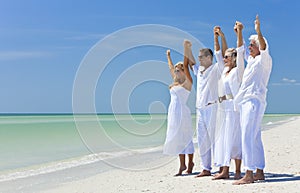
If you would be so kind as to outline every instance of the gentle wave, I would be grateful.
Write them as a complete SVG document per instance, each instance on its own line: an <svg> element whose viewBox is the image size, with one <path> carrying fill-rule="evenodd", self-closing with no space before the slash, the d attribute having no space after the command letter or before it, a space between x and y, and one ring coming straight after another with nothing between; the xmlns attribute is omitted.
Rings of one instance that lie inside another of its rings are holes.
<svg viewBox="0 0 300 193"><path fill-rule="evenodd" d="M262 125L262 130L266 130L274 127L275 126L290 122L299 119L299 116L298 115L294 115L296 116L288 117L285 119L273 121L269 121Z"/></svg>
<svg viewBox="0 0 300 193"><path fill-rule="evenodd" d="M12 171L8 173L4 174L0 174L0 182L10 181L39 175L44 174L50 173L63 170L72 168L85 165L90 164L97 162L114 158L118 158L130 156L138 154L152 153L153 152L162 151L162 146L158 146L158 147L149 148L133 150L124 151L116 152L104 152L95 154L91 154L69 160L65 160L56 162L33 167L31 167L28 169L21 169L16 171Z"/></svg>
<svg viewBox="0 0 300 193"><path fill-rule="evenodd" d="M155 120L165 120L166 116L163 117L159 116L153 116L145 118L145 117L132 116L124 115L119 115L115 117L98 116L90 117L92 116L87 117L83 116L78 116L74 115L74 117L53 119L55 117L41 117L37 120L35 116L29 117L25 117L28 118L24 120L24 116L23 118L18 118L20 119L13 117L15 119L12 119L12 117L0 117L0 124L22 124L43 123L53 123L80 122L92 122L97 121L95 122L102 121L133 121L144 120L148 121ZM29 120L32 118L34 120ZM51 120L48 119L50 118Z"/></svg>

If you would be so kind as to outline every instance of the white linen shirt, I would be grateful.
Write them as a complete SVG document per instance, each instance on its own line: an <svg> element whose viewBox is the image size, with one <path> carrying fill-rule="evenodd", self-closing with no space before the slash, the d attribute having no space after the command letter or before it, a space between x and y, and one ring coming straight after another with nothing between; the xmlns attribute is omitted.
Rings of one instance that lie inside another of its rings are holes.
<svg viewBox="0 0 300 193"><path fill-rule="evenodd" d="M209 103L216 103L218 100L218 81L224 68L224 65L219 63L214 63L216 64L213 64L209 67L203 72L201 72L199 68L199 64L195 64L193 67L193 71L195 75L197 78L197 91L196 104L196 108L201 109L205 108ZM222 54L220 50L214 53L216 57L221 57L222 59Z"/></svg>
<svg viewBox="0 0 300 193"><path fill-rule="evenodd" d="M254 59L250 54L247 61L247 65L245 69L243 77L242 84L238 93L235 99L235 105L238 105L243 103L249 99L257 98L258 100L264 104L266 104L266 100L267 86L272 68L272 59L270 55L269 54L269 47L267 41L265 41L266 43L266 49L264 50L260 50L260 55L257 55ZM244 45L240 47L236 49L244 49Z"/></svg>

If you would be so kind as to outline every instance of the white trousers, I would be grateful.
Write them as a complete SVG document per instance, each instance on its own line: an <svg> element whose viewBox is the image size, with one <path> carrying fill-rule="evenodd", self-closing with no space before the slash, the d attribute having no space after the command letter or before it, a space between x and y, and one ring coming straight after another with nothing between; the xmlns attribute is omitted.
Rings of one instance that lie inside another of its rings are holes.
<svg viewBox="0 0 300 193"><path fill-rule="evenodd" d="M246 170L255 171L253 170L259 169L263 170L265 166L265 162L263 145L261 137L261 129L260 125L264 114L265 109L265 105L261 103L258 99L250 99L240 105L240 111L242 139L242 160Z"/></svg>
<svg viewBox="0 0 300 193"><path fill-rule="evenodd" d="M197 131L198 145L200 154L201 162L202 160L201 166L203 170L208 170L209 172L212 168L212 159L213 149L215 141L215 130L216 114L217 106L218 105L214 104L206 107L202 109L198 109L198 107L196 111L197 115L196 123Z"/></svg>

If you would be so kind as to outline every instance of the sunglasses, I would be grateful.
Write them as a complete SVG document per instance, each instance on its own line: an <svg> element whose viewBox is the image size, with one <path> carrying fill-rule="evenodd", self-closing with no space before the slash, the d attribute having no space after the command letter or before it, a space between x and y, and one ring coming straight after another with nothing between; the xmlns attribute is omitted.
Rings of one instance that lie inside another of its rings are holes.
<svg viewBox="0 0 300 193"><path fill-rule="evenodd" d="M232 56L227 55L223 57L226 59L228 59L230 57L231 59Z"/></svg>
<svg viewBox="0 0 300 193"><path fill-rule="evenodd" d="M250 43L249 46L252 47L257 47L256 44Z"/></svg>

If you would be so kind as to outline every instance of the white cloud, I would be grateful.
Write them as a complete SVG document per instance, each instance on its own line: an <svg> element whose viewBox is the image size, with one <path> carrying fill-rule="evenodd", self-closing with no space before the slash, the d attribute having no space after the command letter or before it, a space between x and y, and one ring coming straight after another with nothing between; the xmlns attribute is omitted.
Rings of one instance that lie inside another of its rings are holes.
<svg viewBox="0 0 300 193"><path fill-rule="evenodd" d="M296 83L296 80L293 79L283 78L282 81L288 83Z"/></svg>
<svg viewBox="0 0 300 193"><path fill-rule="evenodd" d="M284 86L291 85L300 86L300 85L299 81L298 83L297 80L284 77L284 78L281 79L281 81L276 83L272 83L271 85L276 86Z"/></svg>

